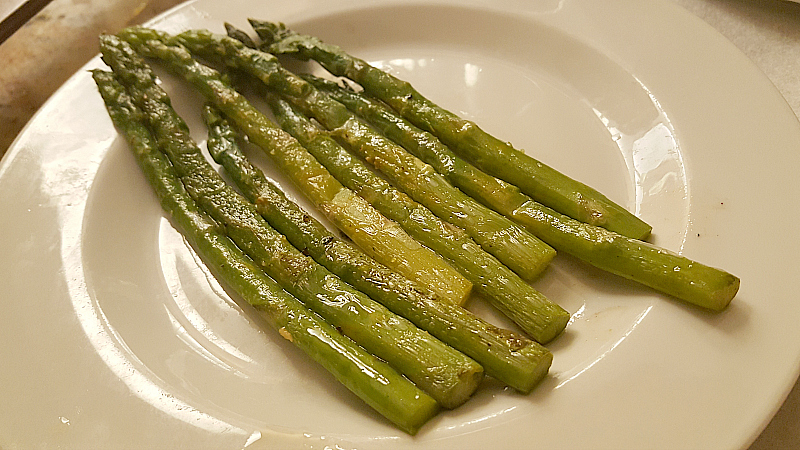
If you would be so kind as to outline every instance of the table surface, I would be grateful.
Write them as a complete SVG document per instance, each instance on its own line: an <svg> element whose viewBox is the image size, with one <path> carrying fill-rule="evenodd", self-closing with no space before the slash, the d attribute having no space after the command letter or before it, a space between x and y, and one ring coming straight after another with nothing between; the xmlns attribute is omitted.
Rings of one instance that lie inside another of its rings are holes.
<svg viewBox="0 0 800 450"><path fill-rule="evenodd" d="M4 154L18 133L49 96L71 75L97 53L96 36L101 32L114 32L128 25L140 23L177 4L179 0L55 0L0 46L0 128L0 157ZM776 86L796 114L800 118L800 4L783 0L671 0L701 19L726 37L754 62ZM767 427L751 446L752 450L780 448L800 448L800 382L798 382Z"/></svg>

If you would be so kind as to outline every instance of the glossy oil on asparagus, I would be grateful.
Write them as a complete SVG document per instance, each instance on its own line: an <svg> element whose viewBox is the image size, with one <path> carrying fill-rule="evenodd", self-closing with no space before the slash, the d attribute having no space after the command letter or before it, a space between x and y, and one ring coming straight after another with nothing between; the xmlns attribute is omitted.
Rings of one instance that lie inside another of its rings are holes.
<svg viewBox="0 0 800 450"><path fill-rule="evenodd" d="M557 336L566 325L570 315L562 308L550 301L492 256L483 250L463 231L441 220L427 209L393 187L357 158L350 154L333 139L285 101L271 94L269 102L277 121L297 139L340 180L366 198L385 215L401 224L410 234L447 258L473 282L477 292L539 342L545 343Z"/></svg>

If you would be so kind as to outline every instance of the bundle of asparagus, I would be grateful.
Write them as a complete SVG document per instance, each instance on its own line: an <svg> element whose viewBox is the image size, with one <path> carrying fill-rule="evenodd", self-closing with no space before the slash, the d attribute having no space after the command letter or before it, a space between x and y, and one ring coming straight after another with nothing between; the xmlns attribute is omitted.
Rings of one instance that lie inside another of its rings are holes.
<svg viewBox="0 0 800 450"><path fill-rule="evenodd" d="M714 310L723 309L732 298L738 287L735 277L652 245L572 218L534 200L515 186L485 173L458 156L434 136L412 124L381 102L324 79L306 75L305 79L347 107L418 157L433 165L454 185L478 199L500 213L512 219L559 251L563 251L604 270L644 284L681 299Z"/></svg>
<svg viewBox="0 0 800 450"><path fill-rule="evenodd" d="M535 342L515 333L494 327L463 309L424 292L414 283L378 264L351 246L336 239L318 223L312 224L310 216L283 198L281 221L293 220L298 246L327 260L352 282L418 323L453 346L448 346L388 311L291 247L255 213L267 203L263 194L266 178L261 175L253 186L262 186L252 204L238 197L212 169L189 137L185 124L172 109L166 93L158 86L150 69L127 44L114 37L101 38L103 57L116 73L116 78L98 71L95 76L103 93L108 80L125 82L124 95L103 95L115 124L126 134L135 149L142 147L143 138L130 131L133 124L154 143L147 142L148 153L155 146L168 157L170 175L177 178L192 202L191 207L211 216L214 231L220 230L239 247L240 259L246 254L285 290L300 298L339 330L375 355L379 356L429 394L413 396L423 403L432 398L442 406L452 408L466 401L480 382L484 367L454 348L460 348L485 364L492 375L523 392L529 392L546 374L552 360L551 353ZM365 392L351 380L342 380L345 384L403 430L413 433L433 414L435 407L413 412L398 410L394 403L406 401L391 392ZM229 168L231 173L259 175L255 168L244 165L233 139L225 139L234 132L210 109L205 115L210 124L212 152L221 160L240 161ZM236 272L233 278L220 269L217 274L257 308L267 301L247 292L248 284L239 286L253 274ZM209 266L228 267L214 259L195 238L189 238ZM165 208L184 234L201 233L181 224L181 217L165 204ZM298 339L281 324L281 334L294 342ZM157 189L162 179L148 173L148 177ZM129 114L121 120L118 110ZM329 367L340 380L345 377ZM217 73L214 82L224 83ZM380 401L380 397L392 397L391 401Z"/></svg>
<svg viewBox="0 0 800 450"><path fill-rule="evenodd" d="M459 174L450 173L449 180L515 220L558 249L562 249L600 268L636 281L688 302L716 311L724 309L739 290L739 279L724 271L701 264L643 241L651 232L650 226L595 190L560 173L483 131L476 125L440 107L423 96L409 84L348 54L342 49L311 36L299 34L280 24L250 19L250 23L262 41L261 49L277 54L290 54L302 59L313 59L334 75L348 78L360 85L366 94L381 100L414 125L399 121L395 114L386 115L373 110L368 120L400 141L399 134L414 134L403 138L409 151L415 151L445 174L451 166ZM423 129L446 145L420 143L430 135L420 135ZM496 191L507 194L506 203L484 193ZM354 105L351 98L349 104L367 116L365 108ZM455 153L475 164L477 169L458 157ZM422 156L422 145L431 146L424 150L428 156ZM482 184L491 188L482 191Z"/></svg>
<svg viewBox="0 0 800 450"><path fill-rule="evenodd" d="M311 146L312 135L306 139L294 128L308 152L314 152L308 158L321 162L334 178L357 191L383 214L403 225L406 230L428 247L435 249L452 263L473 284L476 289L541 344L550 341L562 331L569 319L569 313L543 296L496 259L476 245L464 232L442 222L431 212L413 202L341 149L334 141L316 133L324 142ZM316 90L302 79L282 68L273 56L247 48L237 40L203 31L192 31L173 37L154 30L131 28L119 34L146 55L158 58L178 73L185 72L187 65L179 62L173 50L184 44L189 49L207 57L223 57L225 62L251 72L273 87L289 92L316 94ZM258 129L251 126L251 115L243 115L240 108L225 109L225 98L215 94L209 97L259 146L269 148ZM284 158L276 155L277 150L271 148L268 152L279 165ZM199 82L197 77L186 78L195 83ZM343 107L340 112L348 114Z"/></svg>
<svg viewBox="0 0 800 450"><path fill-rule="evenodd" d="M174 226L185 236L214 274L260 312L272 327L320 364L349 389L402 430L413 434L436 413L439 407L436 401L385 363L367 352L310 311L298 300L285 292L239 249L210 217L199 209L195 201L189 196L171 164L159 149L151 132L146 126L141 110L134 105L129 95L113 74L95 70L94 76L113 122L126 138L141 168Z"/></svg>
<svg viewBox="0 0 800 450"><path fill-rule="evenodd" d="M415 284L374 261L356 247L337 238L319 222L286 197L276 186L270 183L262 172L248 161L239 147L237 133L224 117L212 105L204 109L204 117L209 127L208 147L213 158L230 174L237 186L271 224L288 238L295 247L304 249L316 260L347 282L449 345L471 357L483 366L487 374L524 393L530 392L546 373L553 356L545 348L521 335L492 325L463 308L449 304L420 291Z"/></svg>
<svg viewBox="0 0 800 450"><path fill-rule="evenodd" d="M438 341L403 318L391 313L385 307L349 285L289 244L285 237L272 229L256 211L253 205L233 191L206 160L190 137L186 125L170 106L168 98L148 66L123 41L109 35L101 40L102 57L126 86L134 102L143 112L160 148L168 157L190 196L215 220L224 228L227 235L272 278L286 290L364 348L392 365L445 406L453 408L466 401L478 385L483 374L482 367L469 358Z"/></svg>
<svg viewBox="0 0 800 450"><path fill-rule="evenodd" d="M453 150L459 152L487 172L514 184L538 201L573 218L609 229L633 238L646 238L652 230L650 226L597 191L560 173L526 154L515 149L509 144L486 133L475 124L456 115L435 104L416 91L411 85L348 54L337 46L325 43L314 37L296 33L280 24L250 19L250 23L263 42L262 49L277 54L289 54L305 59L314 59L334 75L347 77L361 85L367 93L381 99L417 126L434 134Z"/></svg>
<svg viewBox="0 0 800 450"><path fill-rule="evenodd" d="M93 73L114 123L127 138L169 217L220 279L269 318L269 322L402 431L414 434L440 407L453 408L465 402L477 388L484 372L523 393L530 392L548 372L553 355L541 345L555 338L567 324L570 314L527 284L542 271L557 250L566 251L594 265L705 308L723 310L738 291L739 278L641 241L651 232L648 225L592 189L553 170L425 99L413 87L318 39L294 33L279 24L250 21L262 41L259 49L247 34L228 25L228 37L198 29L174 35L136 26L100 39L103 58L115 73ZM215 172L191 138L142 56L156 59L170 71L184 78L209 101L202 113L209 130L208 149L214 160L223 166L242 194L238 194ZM241 151L241 135L263 150L316 207L354 242L342 241L283 194ZM260 82L279 127L254 107L216 71L195 59L201 58L247 73ZM361 94L326 80L289 73L270 52L315 59L335 76L346 76L364 88ZM472 287L534 339L494 326L460 306Z"/></svg>

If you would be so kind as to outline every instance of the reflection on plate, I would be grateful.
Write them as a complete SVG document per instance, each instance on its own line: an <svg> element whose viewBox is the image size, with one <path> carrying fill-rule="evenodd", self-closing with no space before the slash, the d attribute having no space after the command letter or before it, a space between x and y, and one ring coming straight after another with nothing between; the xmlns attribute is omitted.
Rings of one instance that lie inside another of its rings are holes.
<svg viewBox="0 0 800 450"><path fill-rule="evenodd" d="M560 255L536 287L574 313L567 332L550 346L556 356L550 375L531 395L521 396L489 380L466 406L441 414L412 439L394 429L225 293L163 216L123 141L115 134L86 71L76 74L46 105L19 138L0 168L0 227L8 237L0 243L4 292L0 385L0 446L124 446L244 447L290 446L359 448L450 447L664 447L743 446L755 437L796 380L800 355L799 308L793 303L799 243L782 237L797 221L797 213L784 206L800 199L790 173L799 166L792 144L800 138L797 120L762 75L721 38L671 4L563 1L461 3L443 0L424 5L397 0L377 6L357 1L330 3L312 0L290 5L242 0L224 5L208 0L183 5L154 22L170 32L198 26L221 31L223 20L244 25L248 16L279 20L328 40L410 81L431 98L622 203L654 225L654 242L742 277L742 290L728 311L708 314ZM164 75L164 84L199 142L205 138L198 113L202 100L177 79ZM262 155L253 156L296 200L302 200ZM502 325L509 325L475 300L468 307Z"/></svg>

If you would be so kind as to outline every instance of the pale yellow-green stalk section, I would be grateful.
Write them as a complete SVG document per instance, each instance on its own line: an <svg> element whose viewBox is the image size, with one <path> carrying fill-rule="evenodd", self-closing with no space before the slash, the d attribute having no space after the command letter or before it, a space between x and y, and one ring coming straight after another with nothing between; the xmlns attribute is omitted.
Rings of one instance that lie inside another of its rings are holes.
<svg viewBox="0 0 800 450"><path fill-rule="evenodd" d="M457 305L462 305L470 293L472 284L448 265L426 263L432 252L412 238L396 223L388 220L374 209L370 204L347 188L342 188L331 201L321 204L320 208L337 228L341 229L367 254L410 279L414 279L440 298Z"/></svg>

